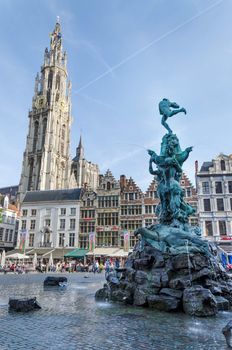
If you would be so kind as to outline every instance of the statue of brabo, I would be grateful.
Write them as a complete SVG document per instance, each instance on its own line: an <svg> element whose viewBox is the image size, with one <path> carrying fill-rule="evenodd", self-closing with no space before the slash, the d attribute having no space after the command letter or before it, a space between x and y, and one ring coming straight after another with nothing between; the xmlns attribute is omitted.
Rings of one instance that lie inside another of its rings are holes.
<svg viewBox="0 0 232 350"><path fill-rule="evenodd" d="M195 213L195 209L190 205L184 201L184 191L180 185L180 181L182 174L182 166L189 156L190 152L192 151L192 147L188 147L182 151L180 146L178 137L174 134L166 122L168 118L181 112L187 113L185 108L179 108L179 105L174 102L171 102L167 99L163 99L159 104L159 110L161 115L163 115L161 123L168 131L162 139L160 155L152 150L147 150L150 156L149 165L149 172L155 176L158 184L157 188L157 192L160 202L156 210L157 215L159 219L159 224L153 225L147 228L139 228L134 234L139 234L151 244L162 251L168 251L175 254L182 250L186 251L186 241L188 241L190 251L195 251L207 252L208 248L204 241L198 238L200 231L199 227L191 227L188 222L189 217ZM153 168L154 164L156 167L155 171Z"/></svg>

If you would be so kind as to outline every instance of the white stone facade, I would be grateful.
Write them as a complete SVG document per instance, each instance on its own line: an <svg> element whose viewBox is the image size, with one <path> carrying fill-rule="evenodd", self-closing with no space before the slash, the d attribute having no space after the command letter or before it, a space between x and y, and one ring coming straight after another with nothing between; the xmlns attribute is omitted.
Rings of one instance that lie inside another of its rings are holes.
<svg viewBox="0 0 232 350"><path fill-rule="evenodd" d="M196 179L197 183L198 201L199 222L204 236L211 240L224 240L229 238L227 237L232 237L232 155L228 155L220 154L219 156L210 162L204 162L201 168L197 173Z"/></svg>
<svg viewBox="0 0 232 350"><path fill-rule="evenodd" d="M64 190L29 192L26 195L21 207L21 213L17 248L20 246L20 234L21 230L26 230L26 241L25 248L61 248L65 247L70 248L78 246L79 225L80 205L80 189L75 189L71 190Z"/></svg>

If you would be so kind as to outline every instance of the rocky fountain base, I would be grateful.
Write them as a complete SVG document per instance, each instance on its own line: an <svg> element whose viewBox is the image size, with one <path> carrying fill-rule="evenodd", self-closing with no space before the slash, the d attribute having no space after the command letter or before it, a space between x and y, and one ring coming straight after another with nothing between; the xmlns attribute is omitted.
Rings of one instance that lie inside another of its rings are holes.
<svg viewBox="0 0 232 350"><path fill-rule="evenodd" d="M196 237L197 242L193 242L187 239L183 239L178 246L173 246L170 240L170 247L167 242L170 237L170 227L166 228L166 241L162 235L162 241L156 242L159 246L154 247L154 241L149 243L147 240L143 239L136 245L133 251L129 255L124 268L119 269L116 273L110 273L107 277L107 282L102 289L98 290L96 294L97 299L106 299L131 305L148 307L165 311L182 311L190 315L201 316L212 316L216 314L218 310L228 310L232 302L232 281L221 265L218 260L216 247ZM156 232L160 232L165 230L163 225L155 225ZM143 234L147 229L138 229L137 233ZM164 252L158 249L162 245ZM188 238L192 237L192 231ZM180 229L178 229L180 237Z"/></svg>
<svg viewBox="0 0 232 350"><path fill-rule="evenodd" d="M195 209L184 201L184 192L180 184L183 164L188 158L193 147L188 147L184 150L181 149L178 137L173 132L167 123L168 118L182 112L186 114L185 108L179 108L178 104L165 98L159 103L159 111L162 117L161 123L168 132L163 136L159 156L154 150L147 150L150 156L149 165L149 173L155 177L157 184L157 192L160 202L156 209L156 213L159 219L159 224L153 225L148 228L141 228L135 231L135 235L139 235L140 240L128 258L124 269L119 270L118 274L109 274L104 288L96 292L96 298L107 298L113 301L118 301L139 306L146 306L160 310L169 311L176 311L181 310L190 315L203 316L211 316L216 314L217 310L228 310L232 302L232 282L217 259L217 252L216 247L201 239L199 227L191 227L188 223L190 216L194 215Z"/></svg>

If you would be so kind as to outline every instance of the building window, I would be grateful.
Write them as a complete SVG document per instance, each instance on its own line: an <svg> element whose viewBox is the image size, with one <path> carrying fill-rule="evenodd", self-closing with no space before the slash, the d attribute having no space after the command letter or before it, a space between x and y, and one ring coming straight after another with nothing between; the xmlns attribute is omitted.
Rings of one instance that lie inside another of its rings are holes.
<svg viewBox="0 0 232 350"><path fill-rule="evenodd" d="M215 191L218 195L218 193L222 193L222 182L220 181L216 181L215 184Z"/></svg>
<svg viewBox="0 0 232 350"><path fill-rule="evenodd" d="M56 89L60 89L60 82L61 78L60 80L60 76L59 72L56 76L56 80L55 87Z"/></svg>
<svg viewBox="0 0 232 350"><path fill-rule="evenodd" d="M73 219L70 219L70 229L75 229L75 221L77 220Z"/></svg>
<svg viewBox="0 0 232 350"><path fill-rule="evenodd" d="M219 231L220 235L227 235L226 226L226 221L219 221Z"/></svg>
<svg viewBox="0 0 232 350"><path fill-rule="evenodd" d="M111 189L111 185L110 182L107 182L107 190L110 190Z"/></svg>
<svg viewBox="0 0 232 350"><path fill-rule="evenodd" d="M230 208L232 212L232 198L230 198Z"/></svg>
<svg viewBox="0 0 232 350"><path fill-rule="evenodd" d="M220 211L224 211L224 202L223 198L218 198L217 201L217 210Z"/></svg>
<svg viewBox="0 0 232 350"><path fill-rule="evenodd" d="M61 149L60 147L61 151L61 156L64 156L64 144L65 143L61 142Z"/></svg>
<svg viewBox="0 0 232 350"><path fill-rule="evenodd" d="M42 142L41 147L43 147L45 142L46 132L47 124L47 120L48 119L44 118L42 124Z"/></svg>
<svg viewBox="0 0 232 350"><path fill-rule="evenodd" d="M187 197L191 197L192 194L191 187L187 187L185 190L185 196Z"/></svg>
<svg viewBox="0 0 232 350"><path fill-rule="evenodd" d="M232 193L232 181L228 181L228 192L231 193Z"/></svg>
<svg viewBox="0 0 232 350"><path fill-rule="evenodd" d="M61 136L62 140L65 140L65 125L63 125L62 128L61 132Z"/></svg>
<svg viewBox="0 0 232 350"><path fill-rule="evenodd" d="M99 208L110 207L118 207L119 203L118 198L120 197L118 196L99 196L98 199L98 206ZM89 199L89 203L87 198L87 200L87 206L89 206L90 201ZM93 200L92 202L92 207L93 205Z"/></svg>
<svg viewBox="0 0 232 350"><path fill-rule="evenodd" d="M65 234L63 233L59 233L59 247L64 247L65 239Z"/></svg>
<svg viewBox="0 0 232 350"><path fill-rule="evenodd" d="M60 229L65 229L65 219L60 219Z"/></svg>
<svg viewBox="0 0 232 350"><path fill-rule="evenodd" d="M22 216L27 216L27 211L28 210L24 209L22 211Z"/></svg>
<svg viewBox="0 0 232 350"><path fill-rule="evenodd" d="M53 73L54 72L50 71L48 77L48 86L47 84L48 89L52 89L52 83L53 77Z"/></svg>
<svg viewBox="0 0 232 350"><path fill-rule="evenodd" d="M13 230L10 230L9 238L9 242L12 242L13 238Z"/></svg>
<svg viewBox="0 0 232 350"><path fill-rule="evenodd" d="M211 211L211 208L210 199L205 199L203 200L204 206L204 211Z"/></svg>
<svg viewBox="0 0 232 350"><path fill-rule="evenodd" d="M36 216L36 209L32 209L31 212L31 216Z"/></svg>
<svg viewBox="0 0 232 350"><path fill-rule="evenodd" d="M30 233L29 236L29 247L33 247L34 245L34 234Z"/></svg>
<svg viewBox="0 0 232 350"><path fill-rule="evenodd" d="M212 221L205 221L205 230L206 236L213 236L213 230Z"/></svg>
<svg viewBox="0 0 232 350"><path fill-rule="evenodd" d="M76 208L70 208L70 215L76 215Z"/></svg>
<svg viewBox="0 0 232 350"><path fill-rule="evenodd" d="M22 220L21 225L21 229L26 229L26 220Z"/></svg>
<svg viewBox="0 0 232 350"><path fill-rule="evenodd" d="M225 164L225 160L221 160L220 163L222 172L223 171L227 170L226 169Z"/></svg>
<svg viewBox="0 0 232 350"><path fill-rule="evenodd" d="M88 249L89 247L89 236L87 235L79 235L79 247L83 249Z"/></svg>
<svg viewBox="0 0 232 350"><path fill-rule="evenodd" d="M34 230L35 228L35 224L36 220L31 220L30 227L31 230Z"/></svg>
<svg viewBox="0 0 232 350"><path fill-rule="evenodd" d="M38 138L39 122L37 121L35 121L34 126L34 131L33 146L33 152L37 151L36 150L36 147Z"/></svg>
<svg viewBox="0 0 232 350"><path fill-rule="evenodd" d="M205 194L209 194L210 193L209 186L209 182L208 181L206 182L202 182L202 193Z"/></svg>
<svg viewBox="0 0 232 350"><path fill-rule="evenodd" d="M70 247L74 247L75 243L75 233L69 233L69 245Z"/></svg>
<svg viewBox="0 0 232 350"><path fill-rule="evenodd" d="M66 215L66 208L61 208L60 211L60 215Z"/></svg>
<svg viewBox="0 0 232 350"><path fill-rule="evenodd" d="M8 237L9 229L6 229L5 232L5 241L8 242Z"/></svg>
<svg viewBox="0 0 232 350"><path fill-rule="evenodd" d="M50 227L51 221L50 219L45 219L45 226L46 226Z"/></svg>
<svg viewBox="0 0 232 350"><path fill-rule="evenodd" d="M98 232L97 235L96 240L97 238L97 246L113 247L117 247L120 243L119 238L120 240L120 236L118 232L114 231L115 232L107 231L100 231L102 232Z"/></svg>
<svg viewBox="0 0 232 350"><path fill-rule="evenodd" d="M4 228L1 227L0 230L0 241L3 241Z"/></svg>

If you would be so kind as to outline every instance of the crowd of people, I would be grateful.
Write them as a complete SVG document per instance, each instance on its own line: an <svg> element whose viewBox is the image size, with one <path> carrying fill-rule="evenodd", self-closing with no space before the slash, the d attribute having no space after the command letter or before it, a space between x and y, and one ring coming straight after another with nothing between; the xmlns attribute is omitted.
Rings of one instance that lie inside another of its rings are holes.
<svg viewBox="0 0 232 350"><path fill-rule="evenodd" d="M11 272L20 274L32 271L35 271L43 273L50 272L70 272L68 273L75 272L87 272L100 273L104 271L108 273L120 267L120 260L117 258L113 260L109 258L104 261L100 259L94 259L94 261L86 261L85 264L82 260L64 261L58 261L50 265L47 261L43 260L39 261L39 263L34 266L33 263L29 264L25 264L21 262L7 262L4 266L0 266L0 272L5 272L3 273Z"/></svg>

